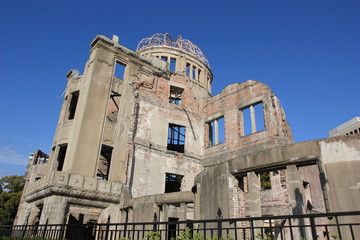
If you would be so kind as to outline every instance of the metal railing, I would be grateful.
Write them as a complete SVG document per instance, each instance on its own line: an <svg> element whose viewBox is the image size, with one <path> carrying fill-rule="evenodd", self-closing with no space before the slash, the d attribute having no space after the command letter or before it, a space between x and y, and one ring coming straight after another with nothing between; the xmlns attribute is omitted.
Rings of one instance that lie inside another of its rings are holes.
<svg viewBox="0 0 360 240"><path fill-rule="evenodd" d="M323 240L340 240L353 240L360 239L360 211L354 212L326 213L299 215L269 216L263 217L253 217L230 219L223 219L219 215L217 219L207 220L196 220L186 221L164 222L115 223L97 224L56 224L12 226L0 226L0 236L24 237L25 238L38 237L46 239L93 240L145 239L146 238L152 239L148 234L156 234L159 239L169 240L184 234L184 230L189 229L186 234L200 238L207 239L209 236L215 239L270 240Z"/></svg>

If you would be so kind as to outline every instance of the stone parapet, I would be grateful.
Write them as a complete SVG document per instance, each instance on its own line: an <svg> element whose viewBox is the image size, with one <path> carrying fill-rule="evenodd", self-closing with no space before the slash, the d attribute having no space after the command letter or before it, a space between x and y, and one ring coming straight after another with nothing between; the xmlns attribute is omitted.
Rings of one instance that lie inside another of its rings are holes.
<svg viewBox="0 0 360 240"><path fill-rule="evenodd" d="M32 202L36 200L47 196L52 194L73 197L79 197L88 199L93 200L99 200L114 203L119 203L119 199L122 187L122 184L116 182L112 182L89 177L85 177L80 175L70 174L63 172L58 171L54 171L46 177L36 181L27 188L24 194L26 202Z"/></svg>

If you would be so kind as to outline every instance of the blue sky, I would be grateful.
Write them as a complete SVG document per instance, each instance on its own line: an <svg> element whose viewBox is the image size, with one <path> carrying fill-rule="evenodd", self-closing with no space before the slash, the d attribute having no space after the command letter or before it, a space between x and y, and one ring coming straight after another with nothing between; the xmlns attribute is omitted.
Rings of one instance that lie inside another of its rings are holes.
<svg viewBox="0 0 360 240"><path fill-rule="evenodd" d="M157 33L169 33L175 38L178 34L190 40L200 48L208 59L214 75L213 94L219 93L226 85L251 79L268 84L280 99L292 128L295 142L327 137L329 130L354 117L359 116L360 64L360 0L287 0L187 1L98 1L0 0L0 70L1 84L0 105L0 177L15 174L23 174L29 153L39 149L49 153L62 102L61 95L66 85L66 74L71 68L78 69L82 73L87 59L91 40L100 33L111 38L114 33L120 37L120 44L134 50L141 39Z"/></svg>

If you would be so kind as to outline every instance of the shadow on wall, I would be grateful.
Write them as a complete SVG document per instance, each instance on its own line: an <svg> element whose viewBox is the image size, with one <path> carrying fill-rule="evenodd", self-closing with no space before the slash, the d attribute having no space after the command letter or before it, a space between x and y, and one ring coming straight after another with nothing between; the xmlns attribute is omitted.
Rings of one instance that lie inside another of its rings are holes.
<svg viewBox="0 0 360 240"><path fill-rule="evenodd" d="M294 216L295 215L300 215L304 214L303 209L303 196L299 188L296 188L295 190L296 206L295 206L292 208ZM299 233L301 238L305 238L306 236L305 229L302 227L299 228ZM303 226L305 225L304 219L303 218L299 218L298 221L298 225Z"/></svg>

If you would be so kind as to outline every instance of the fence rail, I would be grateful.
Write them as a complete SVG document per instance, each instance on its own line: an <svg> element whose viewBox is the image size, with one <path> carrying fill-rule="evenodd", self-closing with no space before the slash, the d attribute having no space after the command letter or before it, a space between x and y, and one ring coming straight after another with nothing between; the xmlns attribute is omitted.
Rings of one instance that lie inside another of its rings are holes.
<svg viewBox="0 0 360 240"><path fill-rule="evenodd" d="M189 235L205 239L212 236L216 239L253 240L306 240L334 240L332 239L353 240L360 239L360 211L350 212L297 215L253 217L230 219L223 219L219 215L217 219L207 220L195 220L168 222L156 222L121 223L91 224L55 224L11 226L0 226L0 236L24 237L25 238L38 237L46 239L91 240L98 240L141 239L148 238L150 234L157 235L159 239L165 240L169 240L183 234L181 232L187 229Z"/></svg>

